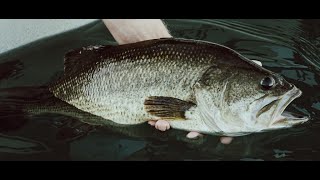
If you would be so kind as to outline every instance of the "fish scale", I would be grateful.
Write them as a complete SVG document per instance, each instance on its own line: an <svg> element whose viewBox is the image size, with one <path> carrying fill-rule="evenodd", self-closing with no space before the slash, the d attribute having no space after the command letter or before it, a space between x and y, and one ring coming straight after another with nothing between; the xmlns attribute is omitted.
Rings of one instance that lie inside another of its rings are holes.
<svg viewBox="0 0 320 180"><path fill-rule="evenodd" d="M162 96L175 97L184 100L188 100L192 98L192 86L213 62L203 60L207 55L203 53L206 49L199 47L195 48L191 45L183 46L179 44L169 42L160 44L156 43L145 45L141 44L138 48L130 46L119 48L120 49L99 47L102 51L102 57L97 55L99 61L92 61L90 69L84 66L75 73L67 76L50 87L55 96L71 104L80 109L102 117L106 119L110 119L121 124L134 124L144 122L155 117L149 115L144 111L143 104L146 97L151 96ZM85 56L79 61L91 61L86 59L84 49L80 55ZM127 113L131 113L128 120L122 116ZM195 51L199 51L203 55L199 56ZM119 117L115 117L114 112L119 113ZM102 107L106 107L106 111L101 111ZM91 49L86 51L93 51Z"/></svg>
<svg viewBox="0 0 320 180"><path fill-rule="evenodd" d="M263 68L231 49L224 46L203 41L169 38L144 41L135 43L115 46L90 46L69 51L65 56L65 69L64 76L49 86L49 90L58 98L72 105L81 110L114 122L120 124L132 125L163 118L169 118L171 127L179 129L209 133L222 131L226 134L231 134L249 130L258 131L269 128L255 121L262 121L250 114L257 113L262 107L262 101L257 101L262 95L266 98L275 97L283 98L287 101L291 101L292 91L299 91L296 87L292 86L279 76L272 72ZM273 77L280 85L270 91L262 89L260 83L266 77ZM268 110L261 117L266 121L276 113ZM157 101L169 96L166 106L157 104ZM150 104L144 104L149 97L154 97ZM103 124L103 122L95 122L95 124Z"/></svg>

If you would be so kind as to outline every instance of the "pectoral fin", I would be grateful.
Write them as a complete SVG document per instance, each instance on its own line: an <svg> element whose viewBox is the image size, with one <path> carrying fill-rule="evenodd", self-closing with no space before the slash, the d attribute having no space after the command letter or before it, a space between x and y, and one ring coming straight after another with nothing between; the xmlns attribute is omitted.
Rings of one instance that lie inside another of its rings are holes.
<svg viewBox="0 0 320 180"><path fill-rule="evenodd" d="M172 120L181 120L185 119L185 112L193 106L195 106L195 104L191 102L184 101L176 98L171 97L155 96L151 96L146 99L144 103L145 109L149 114L156 116L161 117L161 119Z"/></svg>

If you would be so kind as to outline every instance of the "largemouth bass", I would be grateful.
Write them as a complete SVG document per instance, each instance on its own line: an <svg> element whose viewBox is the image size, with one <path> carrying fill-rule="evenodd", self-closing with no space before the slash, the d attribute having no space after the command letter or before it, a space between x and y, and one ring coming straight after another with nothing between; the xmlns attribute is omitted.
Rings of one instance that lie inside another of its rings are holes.
<svg viewBox="0 0 320 180"><path fill-rule="evenodd" d="M63 77L49 86L49 90L58 98L74 106L79 109L119 124L139 124L151 120L163 119L169 121L172 128L190 131L195 131L207 134L221 134L231 136L236 136L273 129L283 128L308 121L308 117L296 117L291 114L284 113L285 108L303 93L296 86L287 82L283 77L260 66L233 50L224 46L209 42L193 40L166 38L113 46L89 46L69 51L65 56L65 67ZM105 124L102 120L95 124Z"/></svg>

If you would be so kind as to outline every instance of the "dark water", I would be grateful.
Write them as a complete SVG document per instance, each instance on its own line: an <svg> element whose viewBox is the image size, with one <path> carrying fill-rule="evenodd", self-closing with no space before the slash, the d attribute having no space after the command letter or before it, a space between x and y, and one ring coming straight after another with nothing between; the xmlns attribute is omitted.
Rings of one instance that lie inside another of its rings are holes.
<svg viewBox="0 0 320 180"><path fill-rule="evenodd" d="M293 128L263 133L258 133L236 138L230 145L224 145L219 142L219 138L214 136L206 136L200 139L192 141L185 138L186 132L173 130L163 133L156 132L146 124L136 126L130 129L108 128L96 128L89 132L86 126L69 117L55 114L44 114L32 117L25 117L17 112L13 113L0 109L0 160L245 160L273 160L277 161L290 160L320 160L320 66L320 20L165 20L173 36L178 37L204 40L219 43L232 48L251 59L260 60L265 67L284 76L288 81L293 83L303 91L303 95L292 103L288 109L290 111L298 112L311 117L309 122ZM37 86L44 85L56 78L63 69L63 54L70 49L88 45L103 44L116 44L102 22L98 21L76 30L52 37L44 39L11 51L0 56L0 93L3 88L27 86ZM0 94L0 107L3 102L4 94Z"/></svg>

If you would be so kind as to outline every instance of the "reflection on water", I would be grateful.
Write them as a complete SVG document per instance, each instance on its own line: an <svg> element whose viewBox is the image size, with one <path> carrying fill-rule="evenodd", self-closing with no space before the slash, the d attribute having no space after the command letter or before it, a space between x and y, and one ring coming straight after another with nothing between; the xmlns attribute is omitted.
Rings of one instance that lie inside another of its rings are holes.
<svg viewBox="0 0 320 180"><path fill-rule="evenodd" d="M49 113L31 117L27 117L21 112L15 110L20 102L11 100L4 89L25 86L36 86L45 85L59 76L63 69L63 54L70 49L88 45L105 44L115 44L111 35L100 21L95 22L73 31L38 41L7 53L0 55L0 146L0 160L7 160L239 160L243 161L264 160L320 160L320 142L315 140L320 137L320 34L320 20L238 20L164 20L173 36L177 37L204 40L219 43L232 48L251 59L256 59L262 62L263 66L284 76L288 81L293 83L303 91L303 95L291 104L287 110L302 113L311 117L310 121L300 126L288 129L250 135L236 138L230 145L223 145L219 142L219 138L214 136L206 136L197 140L189 140L185 138L186 132L173 130L163 133L157 131L145 124L136 126L130 128L120 127L111 124L107 127L95 127L82 124L76 119L65 115ZM68 113L72 112L79 115L75 117L95 118L68 109ZM14 95L28 97L28 95L16 90ZM65 107L55 103L55 107ZM34 100L39 97L29 97Z"/></svg>

